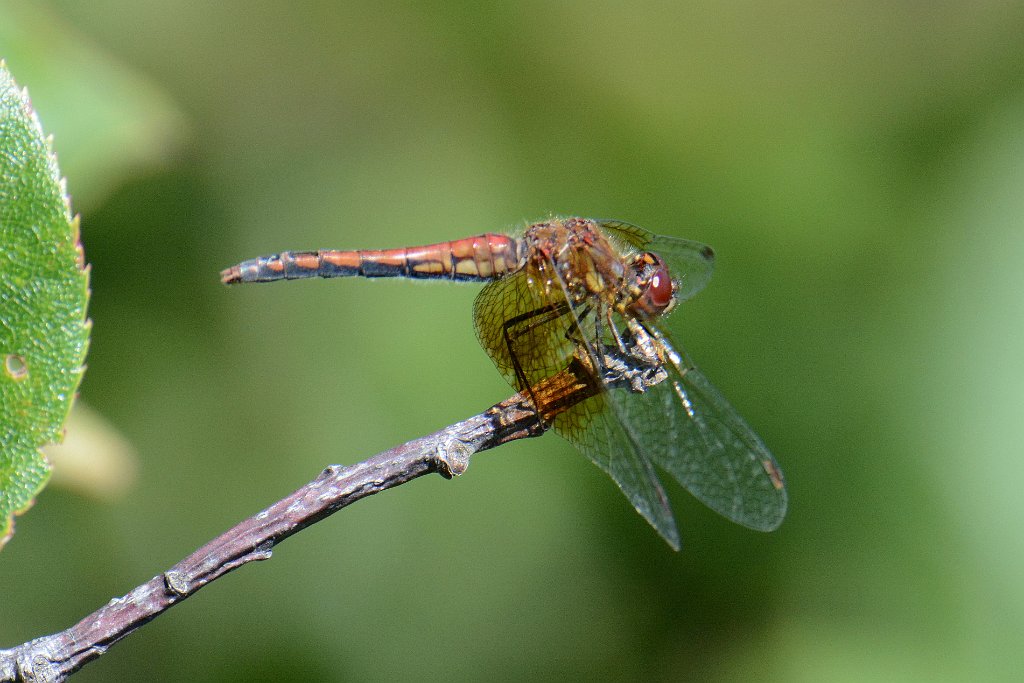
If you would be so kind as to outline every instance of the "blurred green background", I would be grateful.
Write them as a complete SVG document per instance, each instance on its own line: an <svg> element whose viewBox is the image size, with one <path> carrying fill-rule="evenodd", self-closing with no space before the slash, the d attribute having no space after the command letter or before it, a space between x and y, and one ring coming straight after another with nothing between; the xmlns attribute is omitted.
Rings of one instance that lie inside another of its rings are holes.
<svg viewBox="0 0 1024 683"><path fill-rule="evenodd" d="M213 536L304 483L328 463L348 464L478 412L511 393L475 342L470 311L477 287L403 282L315 281L230 289L218 285L218 270L239 260L288 248L401 246L511 228L552 213L615 217L712 244L720 257L708 290L679 311L686 347L775 452L788 477L791 513L779 532L763 535L733 525L671 488L685 548L672 553L599 471L554 434L480 455L458 481L429 477L356 505L277 547L273 561L244 568L156 620L79 673L75 680L469 680L595 678L618 680L1006 680L1022 670L1024 471L1024 7L1020 2L928 3L414 3L131 2L54 0L0 4L0 52L54 134L92 267L94 335L80 398L114 425L139 453L136 482L113 502L51 484L0 556L0 647L61 629L165 569Z"/></svg>

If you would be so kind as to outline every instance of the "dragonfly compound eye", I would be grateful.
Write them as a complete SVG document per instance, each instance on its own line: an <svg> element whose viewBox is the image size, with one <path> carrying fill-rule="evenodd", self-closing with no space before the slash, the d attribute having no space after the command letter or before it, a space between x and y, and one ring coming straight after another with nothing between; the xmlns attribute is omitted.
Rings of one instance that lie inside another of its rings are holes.
<svg viewBox="0 0 1024 683"><path fill-rule="evenodd" d="M633 303L630 308L639 313L646 316L658 316L664 314L675 305L675 285L672 280L665 264L660 257L652 253L646 253L637 259L636 265L638 272L638 283L642 290L640 295Z"/></svg>
<svg viewBox="0 0 1024 683"><path fill-rule="evenodd" d="M644 295L651 306L660 312L665 309L672 303L673 295L673 286L667 270L663 265L655 271L650 280Z"/></svg>

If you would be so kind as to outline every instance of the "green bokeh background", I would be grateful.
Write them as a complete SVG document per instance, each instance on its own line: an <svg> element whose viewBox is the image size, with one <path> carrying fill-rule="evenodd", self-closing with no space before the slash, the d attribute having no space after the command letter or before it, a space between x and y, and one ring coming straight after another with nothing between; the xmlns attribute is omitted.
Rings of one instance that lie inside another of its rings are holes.
<svg viewBox="0 0 1024 683"><path fill-rule="evenodd" d="M763 535L732 525L672 488L685 549L673 554L598 470L553 434L479 456L458 481L428 478L360 503L279 546L273 560L232 574L131 636L74 680L463 680L595 678L626 680L1006 680L1022 670L1024 473L1024 6L1018 2L942 3L441 3L53 2L0 4L0 55L30 92L67 174L92 271L94 332L81 397L119 427L140 452L140 478L125 499L105 505L56 487L45 490L0 558L0 647L61 629L166 568L219 532L310 479L327 463L349 463L477 412L510 393L475 341L470 319L475 286L359 281L307 282L229 289L218 285L217 271L241 259L286 248L399 246L512 227L553 213L616 217L714 245L720 258L712 285L682 311L687 349L775 451L789 479L791 513L779 532Z"/></svg>

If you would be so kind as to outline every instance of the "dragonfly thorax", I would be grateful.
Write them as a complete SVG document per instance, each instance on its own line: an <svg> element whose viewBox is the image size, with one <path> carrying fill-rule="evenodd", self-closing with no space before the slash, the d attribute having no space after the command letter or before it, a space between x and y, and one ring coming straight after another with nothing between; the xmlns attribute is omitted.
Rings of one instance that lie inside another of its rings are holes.
<svg viewBox="0 0 1024 683"><path fill-rule="evenodd" d="M580 218L566 218L547 221L530 226L524 235L525 251L530 255L527 265L530 280L545 290L558 287L574 305L597 297L611 304L617 303L616 297L630 289L627 267L615 247L592 220Z"/></svg>

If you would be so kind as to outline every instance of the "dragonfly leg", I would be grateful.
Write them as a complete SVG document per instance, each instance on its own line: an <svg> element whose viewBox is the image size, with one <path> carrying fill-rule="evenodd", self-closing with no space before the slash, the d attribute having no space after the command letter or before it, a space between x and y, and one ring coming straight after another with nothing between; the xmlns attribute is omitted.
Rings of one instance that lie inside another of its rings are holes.
<svg viewBox="0 0 1024 683"><path fill-rule="evenodd" d="M618 330L615 325L612 317L613 311L611 307L607 307L605 310L605 317L608 324L608 328L616 343L620 351L625 354L627 351L625 344Z"/></svg>
<svg viewBox="0 0 1024 683"><path fill-rule="evenodd" d="M643 393L653 386L659 384L669 376L664 366L664 360L658 353L654 345L654 336L642 325L634 320L620 333L616 331L615 335L619 340L619 351L612 350L601 355L604 372L603 380L609 386L622 386L635 393Z"/></svg>

